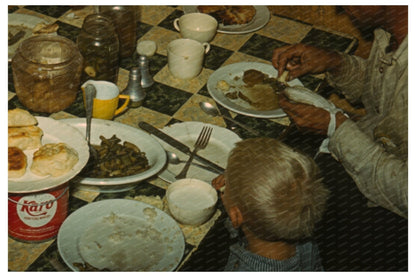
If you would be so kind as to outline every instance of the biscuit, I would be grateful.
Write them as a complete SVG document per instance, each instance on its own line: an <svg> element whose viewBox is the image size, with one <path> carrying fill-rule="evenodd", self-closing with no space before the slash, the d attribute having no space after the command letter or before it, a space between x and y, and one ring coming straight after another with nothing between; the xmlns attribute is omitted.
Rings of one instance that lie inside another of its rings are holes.
<svg viewBox="0 0 416 277"><path fill-rule="evenodd" d="M36 118L27 111L22 109L17 108L12 110L8 110L8 127L17 127L32 126L37 124L38 123Z"/></svg>
<svg viewBox="0 0 416 277"><path fill-rule="evenodd" d="M21 177L25 174L26 170L27 162L27 158L23 151L20 149L16 147L8 147L8 178L17 178Z"/></svg>
<svg viewBox="0 0 416 277"><path fill-rule="evenodd" d="M36 149L41 146L41 140L43 132L39 127L35 126L28 126L24 127L8 127L8 146L10 147L14 146L19 148L24 151L27 150Z"/></svg>
<svg viewBox="0 0 416 277"><path fill-rule="evenodd" d="M33 160L30 170L35 174L41 176L45 176L50 175L54 177L58 177L63 175L70 171L77 163L79 159L77 151L64 143L50 143L44 145L37 150L33 156Z"/></svg>

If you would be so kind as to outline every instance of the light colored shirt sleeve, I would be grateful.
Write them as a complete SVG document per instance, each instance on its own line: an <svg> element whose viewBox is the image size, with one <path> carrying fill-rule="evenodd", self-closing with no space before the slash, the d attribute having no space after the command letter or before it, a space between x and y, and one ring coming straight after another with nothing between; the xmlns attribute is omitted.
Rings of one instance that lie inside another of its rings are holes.
<svg viewBox="0 0 416 277"><path fill-rule="evenodd" d="M398 214L403 217L407 218L407 184L408 180L407 171L407 161L400 160L395 155L387 153L380 144L376 143L368 135L364 134L352 120L347 120L339 127L331 138L329 144L329 149L332 155L340 161L346 170L355 181L360 191L370 200L385 208L390 210Z"/></svg>

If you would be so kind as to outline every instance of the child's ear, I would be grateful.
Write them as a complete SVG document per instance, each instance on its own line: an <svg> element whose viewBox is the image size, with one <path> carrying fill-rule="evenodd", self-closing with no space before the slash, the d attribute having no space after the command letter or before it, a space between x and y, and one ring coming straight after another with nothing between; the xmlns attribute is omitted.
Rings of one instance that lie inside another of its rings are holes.
<svg viewBox="0 0 416 277"><path fill-rule="evenodd" d="M230 207L229 211L228 211L230 219L234 228L239 228L243 222L243 216L240 210L237 206L233 206L231 207Z"/></svg>

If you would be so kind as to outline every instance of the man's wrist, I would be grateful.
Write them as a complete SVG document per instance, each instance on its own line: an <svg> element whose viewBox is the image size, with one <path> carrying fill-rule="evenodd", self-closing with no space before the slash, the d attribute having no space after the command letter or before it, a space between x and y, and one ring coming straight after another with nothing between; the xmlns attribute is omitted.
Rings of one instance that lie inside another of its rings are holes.
<svg viewBox="0 0 416 277"><path fill-rule="evenodd" d="M349 118L346 116L341 112L337 112L336 115L336 129L344 122Z"/></svg>

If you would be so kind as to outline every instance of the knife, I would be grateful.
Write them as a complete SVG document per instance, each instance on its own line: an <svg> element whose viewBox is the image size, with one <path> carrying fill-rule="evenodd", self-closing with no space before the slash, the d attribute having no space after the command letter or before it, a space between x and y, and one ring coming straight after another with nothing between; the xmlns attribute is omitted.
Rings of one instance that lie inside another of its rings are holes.
<svg viewBox="0 0 416 277"><path fill-rule="evenodd" d="M192 152L190 148L181 142L161 131L155 127L146 122L142 121L138 124L141 129L142 129L154 135L182 152L188 155L190 155ZM223 174L225 170L225 169L197 154L196 153L195 158L195 159L203 163L208 166L214 170L219 174Z"/></svg>
<svg viewBox="0 0 416 277"><path fill-rule="evenodd" d="M8 40L8 46L14 45L16 43L22 38L23 38L26 33L26 32L22 30L20 31L9 39Z"/></svg>

